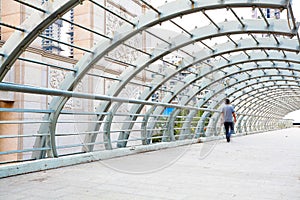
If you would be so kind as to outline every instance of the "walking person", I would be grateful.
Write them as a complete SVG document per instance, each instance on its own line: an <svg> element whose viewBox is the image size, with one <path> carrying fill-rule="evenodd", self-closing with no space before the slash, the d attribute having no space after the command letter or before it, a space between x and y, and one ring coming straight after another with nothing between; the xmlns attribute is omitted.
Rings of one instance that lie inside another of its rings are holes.
<svg viewBox="0 0 300 200"><path fill-rule="evenodd" d="M230 103L230 101L229 99L225 99L225 104L223 108L222 109L222 118L224 122L224 125L226 134L226 138L227 142L230 142L230 137L233 132L234 134L234 124L236 121L236 116L234 108Z"/></svg>

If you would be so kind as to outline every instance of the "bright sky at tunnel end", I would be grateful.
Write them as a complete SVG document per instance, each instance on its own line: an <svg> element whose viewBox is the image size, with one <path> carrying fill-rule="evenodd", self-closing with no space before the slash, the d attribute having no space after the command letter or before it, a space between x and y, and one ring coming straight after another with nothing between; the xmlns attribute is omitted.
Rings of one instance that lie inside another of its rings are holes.
<svg viewBox="0 0 300 200"><path fill-rule="evenodd" d="M293 9L295 17L298 22L300 22L300 0L293 0ZM295 123L296 122L300 122L300 110L292 112L285 116L286 119L293 119ZM295 102L295 104L299 104L300 102Z"/></svg>

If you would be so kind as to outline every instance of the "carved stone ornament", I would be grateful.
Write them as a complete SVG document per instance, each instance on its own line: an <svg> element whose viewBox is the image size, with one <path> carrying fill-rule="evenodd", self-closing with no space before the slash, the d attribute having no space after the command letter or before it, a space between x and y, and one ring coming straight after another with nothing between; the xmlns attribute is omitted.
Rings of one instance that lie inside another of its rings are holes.
<svg viewBox="0 0 300 200"><path fill-rule="evenodd" d="M141 53L133 49L123 45L120 45L120 46L111 52L110 52L108 56L126 63L132 63L139 57ZM118 29L123 23L127 23L119 18L112 14L107 12L106 17L106 33L111 37L113 37L114 31ZM125 42L127 44L136 48L141 48L142 46L142 35L138 35L134 37ZM115 13L116 13L129 21L133 19L129 15L113 6L109 4L106 6Z"/></svg>
<svg viewBox="0 0 300 200"><path fill-rule="evenodd" d="M65 78L67 74L67 71L63 70L51 69L49 71L49 84L50 88L57 89L59 89L61 84ZM75 103L72 97L67 102L64 107L64 109L69 110L73 109L74 108L78 109L82 108L82 103L80 100L76 99L75 98ZM82 82L80 81L77 85L76 89L78 92L82 92ZM52 98L51 96L48 100L49 104L51 102Z"/></svg>

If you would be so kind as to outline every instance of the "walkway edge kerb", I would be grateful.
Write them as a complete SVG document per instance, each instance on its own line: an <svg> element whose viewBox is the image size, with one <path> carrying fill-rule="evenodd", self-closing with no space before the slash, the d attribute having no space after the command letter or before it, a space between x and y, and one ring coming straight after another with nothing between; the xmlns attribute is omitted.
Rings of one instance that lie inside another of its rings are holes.
<svg viewBox="0 0 300 200"><path fill-rule="evenodd" d="M92 152L55 158L50 158L39 160L29 161L21 163L10 165L0 167L0 178L4 178L6 177L24 174L34 172L52 169L79 164L102 160L124 156L136 154L151 151L155 151L163 149L175 147L192 144L199 142L200 141L197 139L186 141L181 141L160 143L144 146L134 146L130 147L111 150L107 150L96 152Z"/></svg>
<svg viewBox="0 0 300 200"><path fill-rule="evenodd" d="M216 140L220 140L224 139L224 136L214 136L210 137L202 137L198 139L179 141L158 143L150 145L132 146L132 147L101 151L97 152L93 152L56 158L49 158L40 160L30 161L9 165L4 166L0 166L0 178L4 178L12 176L35 172L52 169L74 165L103 160L124 156L147 152L151 151L155 151L163 149L176 147L198 143L203 143L212 141ZM237 137L247 135L245 134L241 134L237 135L233 135L233 137Z"/></svg>

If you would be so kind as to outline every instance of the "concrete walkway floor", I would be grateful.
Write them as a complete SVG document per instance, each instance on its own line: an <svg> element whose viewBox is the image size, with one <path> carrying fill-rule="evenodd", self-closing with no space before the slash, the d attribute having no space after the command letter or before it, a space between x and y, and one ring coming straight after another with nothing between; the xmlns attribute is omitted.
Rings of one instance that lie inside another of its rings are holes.
<svg viewBox="0 0 300 200"><path fill-rule="evenodd" d="M0 179L0 200L24 199L28 200L33 199L66 199L70 200L79 199L103 199L111 200L118 199L143 200L158 199L175 200L179 199L186 200L221 200L235 199L240 200L300 200L300 128L289 129L233 138L231 144L224 141L217 141L145 153L107 160L22 175Z"/></svg>

